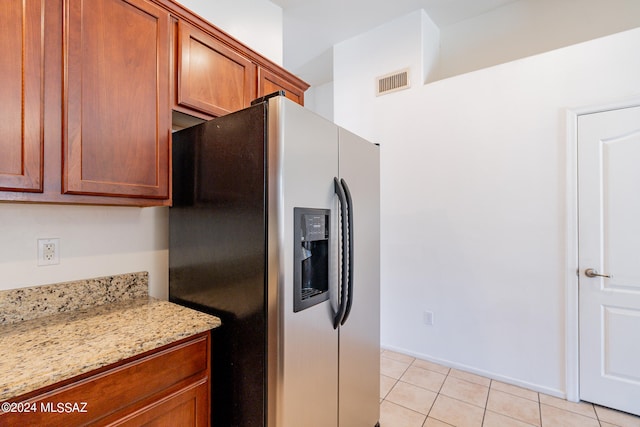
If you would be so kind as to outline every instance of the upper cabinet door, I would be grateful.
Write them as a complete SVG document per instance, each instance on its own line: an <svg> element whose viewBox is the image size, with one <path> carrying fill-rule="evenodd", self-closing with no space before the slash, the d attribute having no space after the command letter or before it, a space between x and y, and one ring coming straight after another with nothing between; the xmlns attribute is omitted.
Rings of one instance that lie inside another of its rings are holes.
<svg viewBox="0 0 640 427"><path fill-rule="evenodd" d="M259 88L258 97L266 96L267 95L280 90L284 90L286 97L301 105L304 105L304 90L301 88L296 86L273 72L263 68L260 68L258 74Z"/></svg>
<svg viewBox="0 0 640 427"><path fill-rule="evenodd" d="M144 0L66 0L64 26L65 74L64 78L63 175L62 184L64 193L165 199L169 197L170 132L169 75L170 27L168 11Z"/></svg>
<svg viewBox="0 0 640 427"><path fill-rule="evenodd" d="M240 109L247 107L256 96L256 66L247 58L235 52L211 36L181 21L178 24L178 57L177 102L179 106L186 107L214 117L221 116Z"/></svg>
<svg viewBox="0 0 640 427"><path fill-rule="evenodd" d="M0 35L0 76L0 114L2 118L0 125L0 191L18 191L41 192L43 187L43 152L44 132L43 128L44 82L44 18L44 0L1 0L0 5L0 27L2 31Z"/></svg>

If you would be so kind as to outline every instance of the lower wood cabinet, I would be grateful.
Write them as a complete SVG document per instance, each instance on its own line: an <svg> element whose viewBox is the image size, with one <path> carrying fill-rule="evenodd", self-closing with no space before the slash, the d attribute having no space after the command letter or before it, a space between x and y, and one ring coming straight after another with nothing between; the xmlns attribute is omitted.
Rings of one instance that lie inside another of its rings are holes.
<svg viewBox="0 0 640 427"><path fill-rule="evenodd" d="M0 425L72 426L76 425L173 426L208 426L210 421L210 332L205 332L167 346L61 383L11 400L19 403L30 411L0 413Z"/></svg>
<svg viewBox="0 0 640 427"><path fill-rule="evenodd" d="M176 427L207 426L209 425L208 415L205 418L205 412L202 408L198 409L204 402L208 402L208 396L209 384L203 381L202 382L186 387L159 401L125 417L115 421L112 425L137 427L143 425L148 427L155 426L161 427L166 426ZM210 413L207 409L206 414Z"/></svg>

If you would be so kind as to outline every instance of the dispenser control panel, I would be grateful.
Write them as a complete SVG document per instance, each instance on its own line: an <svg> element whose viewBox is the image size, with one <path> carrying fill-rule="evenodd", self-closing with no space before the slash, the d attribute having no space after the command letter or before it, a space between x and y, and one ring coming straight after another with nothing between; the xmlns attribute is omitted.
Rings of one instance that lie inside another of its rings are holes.
<svg viewBox="0 0 640 427"><path fill-rule="evenodd" d="M302 239L306 241L311 241L324 240L328 238L328 230L327 225L328 223L326 215L321 215L306 214L304 217L304 227Z"/></svg>

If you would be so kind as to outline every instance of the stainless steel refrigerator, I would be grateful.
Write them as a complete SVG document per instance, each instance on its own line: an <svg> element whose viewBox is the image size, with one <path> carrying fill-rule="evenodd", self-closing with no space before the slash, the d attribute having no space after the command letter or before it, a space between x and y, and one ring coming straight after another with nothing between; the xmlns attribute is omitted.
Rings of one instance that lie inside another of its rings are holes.
<svg viewBox="0 0 640 427"><path fill-rule="evenodd" d="M212 333L212 426L256 427L374 427L379 421L379 278L379 147L339 127L280 95L266 98L245 109L173 134L173 205L170 209L169 288L170 301L220 316L223 325Z"/></svg>

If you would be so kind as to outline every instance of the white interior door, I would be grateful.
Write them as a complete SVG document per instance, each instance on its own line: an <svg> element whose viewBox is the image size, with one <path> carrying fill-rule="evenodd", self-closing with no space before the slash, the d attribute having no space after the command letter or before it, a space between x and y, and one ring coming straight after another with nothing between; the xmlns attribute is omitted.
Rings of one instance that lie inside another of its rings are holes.
<svg viewBox="0 0 640 427"><path fill-rule="evenodd" d="M580 399L640 415L640 106L578 116L578 129L579 282L580 376Z"/></svg>

